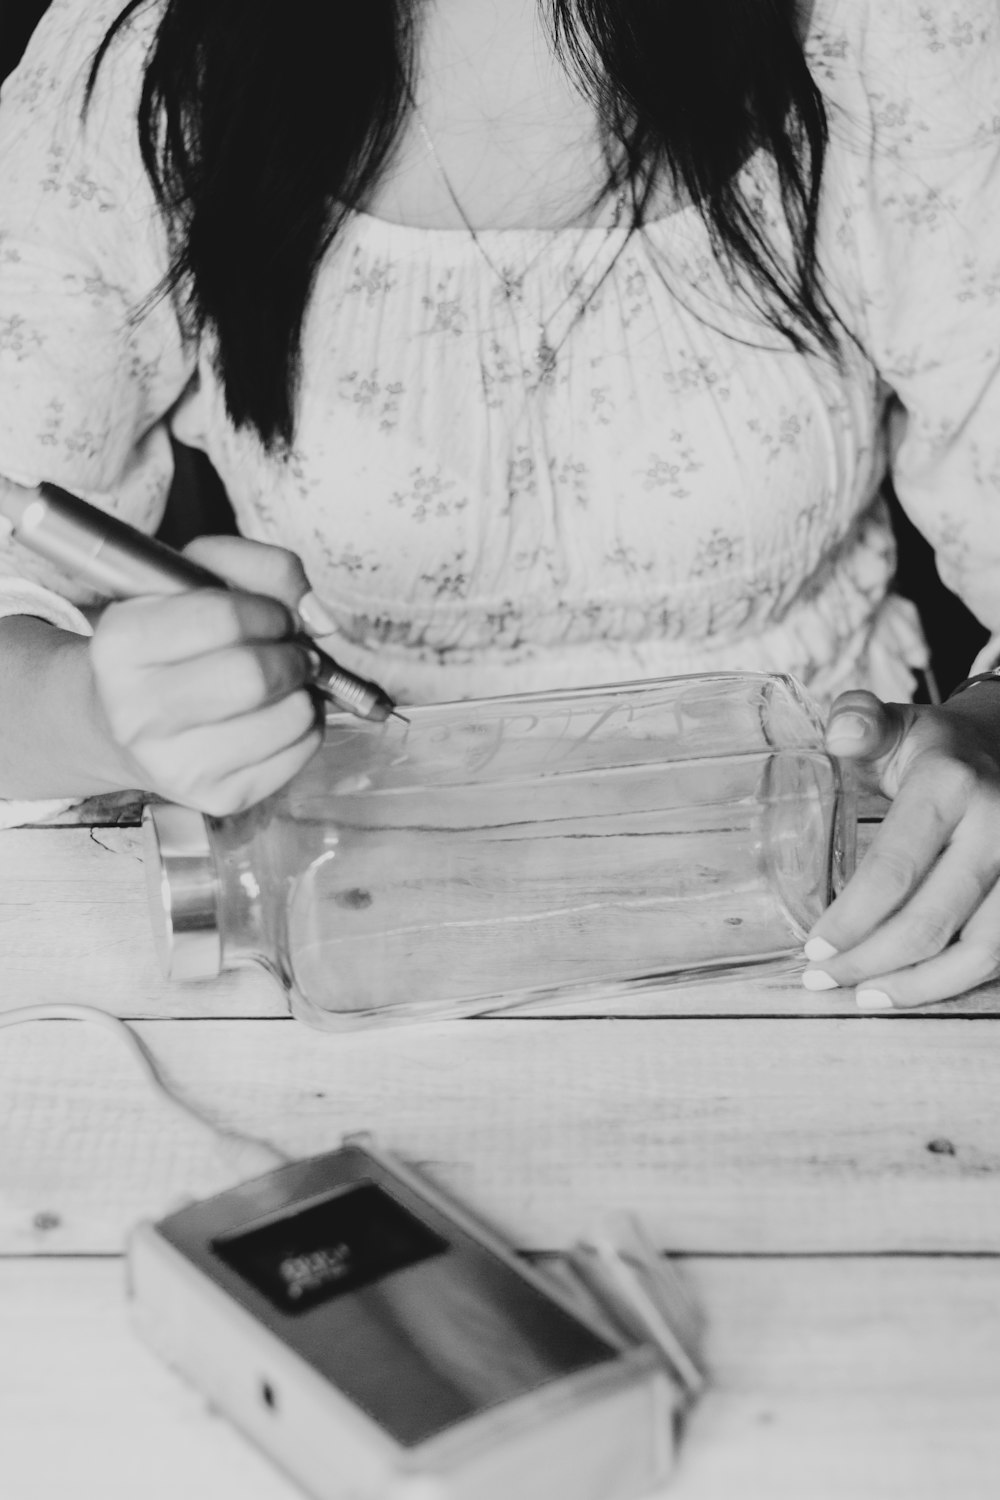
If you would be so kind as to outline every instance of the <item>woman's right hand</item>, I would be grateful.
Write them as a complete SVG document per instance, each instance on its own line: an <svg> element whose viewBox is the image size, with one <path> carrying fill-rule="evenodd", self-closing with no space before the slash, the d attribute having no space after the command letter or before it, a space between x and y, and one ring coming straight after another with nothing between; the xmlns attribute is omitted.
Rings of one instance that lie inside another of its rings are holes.
<svg viewBox="0 0 1000 1500"><path fill-rule="evenodd" d="M226 579L234 587L114 602L103 610L90 645L90 661L99 704L120 760L125 783L217 816L245 810L284 784L313 756L321 741L321 714L309 689L310 665L307 650L290 638L297 627L293 611L310 586L298 558L290 551L235 537L204 537L186 547L186 554Z"/></svg>

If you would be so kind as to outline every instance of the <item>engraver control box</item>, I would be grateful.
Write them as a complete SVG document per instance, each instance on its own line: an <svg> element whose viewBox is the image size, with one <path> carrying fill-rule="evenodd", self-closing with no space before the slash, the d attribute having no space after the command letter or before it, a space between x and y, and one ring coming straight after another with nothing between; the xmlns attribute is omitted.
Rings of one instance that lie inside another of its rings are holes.
<svg viewBox="0 0 1000 1500"><path fill-rule="evenodd" d="M679 1393L652 1347L620 1339L514 1253L498 1236L399 1162L367 1145L349 1143L327 1155L296 1161L134 1231L127 1258L135 1319L145 1340L317 1500L638 1500L663 1480L672 1464L672 1428Z"/></svg>

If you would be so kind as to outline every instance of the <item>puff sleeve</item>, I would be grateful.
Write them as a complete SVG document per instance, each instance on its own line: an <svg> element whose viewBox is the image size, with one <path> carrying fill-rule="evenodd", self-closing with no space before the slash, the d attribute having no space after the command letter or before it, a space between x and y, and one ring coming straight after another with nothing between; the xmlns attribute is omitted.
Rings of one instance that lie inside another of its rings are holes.
<svg viewBox="0 0 1000 1500"><path fill-rule="evenodd" d="M0 93L0 476L25 485L52 479L152 532L161 518L173 470L166 418L192 376L196 352L186 345L169 299L153 296L167 267L166 235L140 158L135 119L145 55L158 17L159 4L143 7L106 56L86 117L83 112L87 74L103 35L121 8L118 0L55 0L33 36L24 58ZM92 591L0 534L0 616L28 612L72 631L90 629L78 606L94 602ZM0 804L0 827L46 815L70 804L62 801Z"/></svg>
<svg viewBox="0 0 1000 1500"><path fill-rule="evenodd" d="M834 292L843 299L847 320L894 398L889 431L894 483L903 508L934 547L941 577L992 632L1000 632L1000 9L993 0L955 0L931 7L908 0L838 0L820 10L812 43L815 73L827 97L831 135L824 225Z"/></svg>
<svg viewBox="0 0 1000 1500"><path fill-rule="evenodd" d="M166 418L192 376L197 353L184 340L170 298L154 296L167 267L166 235L140 158L135 121L143 64L160 6L144 6L106 55L86 117L82 116L86 78L96 49L120 7L118 0L54 0L0 98L0 474L22 484L47 478L115 510L143 529L154 529L162 514L172 469ZM0 543L0 610L4 578L14 576L55 589L76 602L88 602L87 592L8 542Z"/></svg>

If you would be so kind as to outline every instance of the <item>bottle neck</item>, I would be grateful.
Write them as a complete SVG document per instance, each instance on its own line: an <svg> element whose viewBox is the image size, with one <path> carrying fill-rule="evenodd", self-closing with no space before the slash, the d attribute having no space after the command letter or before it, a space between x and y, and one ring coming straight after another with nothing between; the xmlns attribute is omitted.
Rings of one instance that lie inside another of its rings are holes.
<svg viewBox="0 0 1000 1500"><path fill-rule="evenodd" d="M274 938L274 889L264 869L265 841L258 836L261 819L250 814L214 820L190 809L169 804L151 804L143 811L144 857L153 930L164 974L174 980L208 979L223 971L254 962L278 972Z"/></svg>
<svg viewBox="0 0 1000 1500"><path fill-rule="evenodd" d="M216 879L216 908L220 942L220 969L227 970L251 964L261 965L280 976L277 924L281 882L275 880L264 823L256 808L247 813L227 818L207 820Z"/></svg>

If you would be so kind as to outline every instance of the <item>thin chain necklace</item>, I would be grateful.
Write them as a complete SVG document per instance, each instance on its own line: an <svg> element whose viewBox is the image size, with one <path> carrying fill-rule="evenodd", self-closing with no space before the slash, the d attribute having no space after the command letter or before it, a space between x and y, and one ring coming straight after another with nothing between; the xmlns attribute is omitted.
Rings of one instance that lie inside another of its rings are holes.
<svg viewBox="0 0 1000 1500"><path fill-rule="evenodd" d="M610 237L620 226L627 199L627 188L623 187L617 196L613 218L599 249L570 286L569 290L546 320L533 316L539 334L534 354L534 371L538 385L550 383L555 375L558 354L570 333L595 297L614 264L614 260L600 275L585 297L579 302L571 322L555 342L549 334L552 322L565 305L577 296L589 272L600 257ZM509 305L522 300L524 282L527 274L549 247L547 243L517 272L513 268L498 266L486 250L475 228L467 216L415 101L413 101L414 117L423 141L436 166L454 207L480 255L498 282L504 302ZM581 236L581 246L591 226L586 226Z"/></svg>

